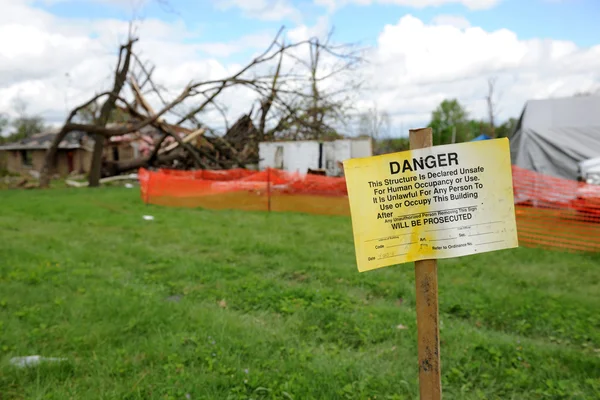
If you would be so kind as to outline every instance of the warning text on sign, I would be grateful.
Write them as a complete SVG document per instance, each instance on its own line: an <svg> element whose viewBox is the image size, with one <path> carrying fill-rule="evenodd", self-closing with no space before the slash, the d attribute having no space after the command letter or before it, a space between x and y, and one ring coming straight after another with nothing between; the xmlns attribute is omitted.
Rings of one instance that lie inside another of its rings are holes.
<svg viewBox="0 0 600 400"><path fill-rule="evenodd" d="M425 259L454 257L509 248L518 246L514 209L510 155L507 139L495 139L486 141L440 146L424 149L344 161L344 168L349 196L358 268L360 272L390 265Z"/></svg>

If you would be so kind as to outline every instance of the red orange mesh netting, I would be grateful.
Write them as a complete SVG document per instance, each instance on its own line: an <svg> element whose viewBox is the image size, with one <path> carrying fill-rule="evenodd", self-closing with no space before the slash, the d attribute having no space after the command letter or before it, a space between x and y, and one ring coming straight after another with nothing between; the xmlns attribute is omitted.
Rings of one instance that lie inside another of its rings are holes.
<svg viewBox="0 0 600 400"><path fill-rule="evenodd" d="M207 170L189 171L160 170L155 173L141 168L139 172L142 199L148 203L171 206L202 207L206 208L278 211L295 211L319 214L338 215L349 215L349 207L345 182L344 178L335 178L309 174L290 173L273 169L258 172L241 169L236 169L221 171L211 171Z"/></svg>
<svg viewBox="0 0 600 400"><path fill-rule="evenodd" d="M350 215L345 179L308 174L291 173L273 169L258 172L241 169L218 171L201 170L195 171L161 170L153 172L140 168L139 175L142 199L147 203L168 206L197 207L220 209L260 210L269 211L290 211L332 215ZM600 186L547 176L513 166L513 181L517 223L520 244L524 245L586 251L600 251Z"/></svg>
<svg viewBox="0 0 600 400"><path fill-rule="evenodd" d="M513 166L513 183L516 208L517 227L521 244L585 251L600 251L600 186L548 176Z"/></svg>

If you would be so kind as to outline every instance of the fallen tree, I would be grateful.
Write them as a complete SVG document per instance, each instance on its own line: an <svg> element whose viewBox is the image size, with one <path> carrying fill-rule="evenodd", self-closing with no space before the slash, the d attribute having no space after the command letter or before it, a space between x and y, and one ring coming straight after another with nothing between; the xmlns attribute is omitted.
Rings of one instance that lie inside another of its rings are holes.
<svg viewBox="0 0 600 400"><path fill-rule="evenodd" d="M335 130L326 121L326 117L340 112L343 104L333 102L317 88L319 83L359 62L357 54L340 52L338 47L313 39L286 44L280 29L268 48L231 76L216 80L192 81L171 100L167 100L166 90L155 82L152 75L155 68L139 59L134 50L135 38L130 38L120 49L111 90L99 94L71 111L47 152L40 175L40 187L49 186L51 170L58 146L70 132L78 131L94 137L94 149L88 183L90 187L98 186L102 177L116 175L142 167L162 167L216 169L242 168L258 163L258 143L263 140L272 140L278 137L289 137L289 131L302 132L291 136L295 138L321 138ZM151 126L159 135L149 156L123 161L103 161L104 149L109 138L137 132ZM257 95L259 106L256 114L252 109L230 125L226 114L217 99L225 91L235 87L248 89ZM346 63L341 69L318 76L319 63L323 53L342 60ZM210 109L219 111L224 118L225 132L220 132L202 122L204 113ZM311 61L305 64L299 54L302 45L310 49ZM146 98L150 94L162 104L155 109ZM122 90L130 87L133 101L126 100ZM110 117L119 113L120 121L116 124L109 124ZM182 112L181 105L194 100L193 105ZM175 124L165 122L167 117L176 118ZM92 106L101 100L103 105L97 110ZM304 72L297 72L298 66L308 67ZM274 62L272 72L263 72ZM81 121L85 113L92 115Z"/></svg>

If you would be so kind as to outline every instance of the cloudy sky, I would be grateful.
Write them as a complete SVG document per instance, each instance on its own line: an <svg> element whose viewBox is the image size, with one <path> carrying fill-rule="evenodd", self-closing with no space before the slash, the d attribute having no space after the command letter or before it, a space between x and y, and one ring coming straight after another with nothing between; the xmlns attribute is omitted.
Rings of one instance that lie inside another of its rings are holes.
<svg viewBox="0 0 600 400"><path fill-rule="evenodd" d="M128 21L135 17L138 22L139 52L156 65L156 80L175 92L190 80L221 77L237 69L267 45L280 27L285 24L288 37L295 39L324 34L334 26L336 41L358 43L369 48L369 65L363 68L367 87L356 104L360 108L375 106L393 115L393 133L399 135L427 123L432 109L445 98L456 98L466 106L472 117L484 118L488 77L496 77L500 120L518 116L527 99L566 96L579 92L600 90L600 1L596 0L0 0L0 113L14 115L15 98L26 103L28 112L39 114L52 123L60 123L69 109L107 86L115 63L118 46L127 37ZM249 99L234 96L224 100L232 103L230 111L234 113L247 109Z"/></svg>

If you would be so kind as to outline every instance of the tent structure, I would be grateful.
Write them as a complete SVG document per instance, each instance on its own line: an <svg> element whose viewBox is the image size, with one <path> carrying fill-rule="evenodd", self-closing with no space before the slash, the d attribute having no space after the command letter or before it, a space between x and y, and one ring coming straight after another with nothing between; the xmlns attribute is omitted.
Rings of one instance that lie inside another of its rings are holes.
<svg viewBox="0 0 600 400"><path fill-rule="evenodd" d="M596 95L527 101L510 141L512 163L516 166L551 176L575 180L579 178L579 163L585 160L600 156L600 96Z"/></svg>
<svg viewBox="0 0 600 400"><path fill-rule="evenodd" d="M491 137L485 134L480 134L480 135L471 140L472 141L476 141L487 140L491 139Z"/></svg>

